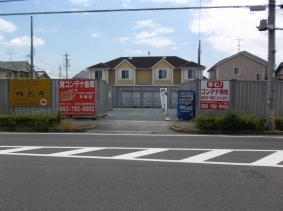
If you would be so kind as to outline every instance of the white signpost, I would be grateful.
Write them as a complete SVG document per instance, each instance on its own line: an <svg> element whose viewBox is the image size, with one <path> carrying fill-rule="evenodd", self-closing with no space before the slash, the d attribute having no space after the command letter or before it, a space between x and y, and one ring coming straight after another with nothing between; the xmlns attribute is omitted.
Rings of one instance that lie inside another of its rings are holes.
<svg viewBox="0 0 283 211"><path fill-rule="evenodd" d="M167 102L168 104L167 93L167 88L160 88L160 95L162 110L163 115L166 115L167 116L165 120L170 120L170 118L168 116L168 109Z"/></svg>
<svg viewBox="0 0 283 211"><path fill-rule="evenodd" d="M201 92L200 107L201 109L220 110L229 109L230 107L229 97L230 91L230 85L229 81L212 81L208 80L206 81L201 81Z"/></svg>

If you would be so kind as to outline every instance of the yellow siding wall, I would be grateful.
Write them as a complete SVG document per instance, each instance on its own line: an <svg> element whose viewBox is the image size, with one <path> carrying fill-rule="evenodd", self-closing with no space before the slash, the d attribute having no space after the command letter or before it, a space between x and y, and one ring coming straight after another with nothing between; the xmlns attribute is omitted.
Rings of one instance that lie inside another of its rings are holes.
<svg viewBox="0 0 283 211"><path fill-rule="evenodd" d="M159 85L168 84L172 84L172 68L167 62L163 61L162 61L159 63L155 66L154 66L153 70L154 69L153 75L154 77L154 84ZM169 72L170 78L167 80L159 80L155 78L155 70L159 70L157 69L165 69L169 70Z"/></svg>
<svg viewBox="0 0 283 211"><path fill-rule="evenodd" d="M151 85L152 83L152 70L150 69L137 69L136 72L136 84L139 85Z"/></svg>
<svg viewBox="0 0 283 211"><path fill-rule="evenodd" d="M113 69L111 70L109 70L108 73L108 83L111 84L115 84L115 72L117 72Z"/></svg>
<svg viewBox="0 0 283 211"><path fill-rule="evenodd" d="M174 72L174 75L173 80L174 80L173 84L178 85L182 84L181 83L181 69L176 69L172 72Z"/></svg>
<svg viewBox="0 0 283 211"><path fill-rule="evenodd" d="M122 62L119 66L116 67L116 74L117 80L117 84L122 85L127 85L134 84L134 67L130 64L127 62L126 61ZM119 80L118 74L118 70L124 70L122 69L127 70L132 70L132 79L127 80L123 79L124 80Z"/></svg>

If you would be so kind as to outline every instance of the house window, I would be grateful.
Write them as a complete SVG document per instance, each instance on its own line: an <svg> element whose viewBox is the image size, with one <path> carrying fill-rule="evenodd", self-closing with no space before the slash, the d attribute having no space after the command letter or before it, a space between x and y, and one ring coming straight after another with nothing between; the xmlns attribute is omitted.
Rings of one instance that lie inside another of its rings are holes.
<svg viewBox="0 0 283 211"><path fill-rule="evenodd" d="M240 75L240 67L234 67L234 75Z"/></svg>
<svg viewBox="0 0 283 211"><path fill-rule="evenodd" d="M6 72L6 76L5 74L6 78L11 78L12 77L12 73L10 72Z"/></svg>
<svg viewBox="0 0 283 211"><path fill-rule="evenodd" d="M102 79L102 71L95 71L95 79Z"/></svg>
<svg viewBox="0 0 283 211"><path fill-rule="evenodd" d="M196 70L188 70L188 79L196 78Z"/></svg>
<svg viewBox="0 0 283 211"><path fill-rule="evenodd" d="M257 73L256 76L256 80L263 80L263 74L261 73Z"/></svg>
<svg viewBox="0 0 283 211"><path fill-rule="evenodd" d="M159 77L157 78L162 79L167 79L167 70L161 69L159 71Z"/></svg>
<svg viewBox="0 0 283 211"><path fill-rule="evenodd" d="M129 70L121 70L121 79L129 79Z"/></svg>
<svg viewBox="0 0 283 211"><path fill-rule="evenodd" d="M24 78L24 74L23 73L19 73L19 77L18 75L19 78Z"/></svg>

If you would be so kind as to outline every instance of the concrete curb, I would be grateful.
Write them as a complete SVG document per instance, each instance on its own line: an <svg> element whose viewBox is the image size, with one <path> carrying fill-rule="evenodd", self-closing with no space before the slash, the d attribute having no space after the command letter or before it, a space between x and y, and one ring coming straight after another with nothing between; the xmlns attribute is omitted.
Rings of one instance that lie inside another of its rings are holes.
<svg viewBox="0 0 283 211"><path fill-rule="evenodd" d="M244 130L235 131L217 130L202 130L190 128L182 128L171 126L170 128L175 131L178 132L182 133L195 134L205 134L209 135L209 134L213 135L217 134L215 135L283 135L283 131L262 131Z"/></svg>

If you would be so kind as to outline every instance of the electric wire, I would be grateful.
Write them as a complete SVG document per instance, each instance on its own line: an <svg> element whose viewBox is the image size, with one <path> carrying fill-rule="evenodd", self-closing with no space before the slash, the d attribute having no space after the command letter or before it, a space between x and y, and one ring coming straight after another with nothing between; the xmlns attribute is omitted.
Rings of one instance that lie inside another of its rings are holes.
<svg viewBox="0 0 283 211"><path fill-rule="evenodd" d="M253 6L268 6L266 5L236 5L234 6L221 6L201 7L178 7L158 8L150 8L130 9L121 9L101 10L83 10L69 11L65 11L45 12L36 12L16 13L0 13L0 16L10 16L29 15L44 15L59 14L63 14L82 13L98 13L117 12L133 12L144 11L148 11L177 10L191 10L200 9L198 10L205 9L219 9L238 8L249 8Z"/></svg>
<svg viewBox="0 0 283 211"><path fill-rule="evenodd" d="M0 0L0 3L7 3L21 1L32 1L30 0Z"/></svg>

